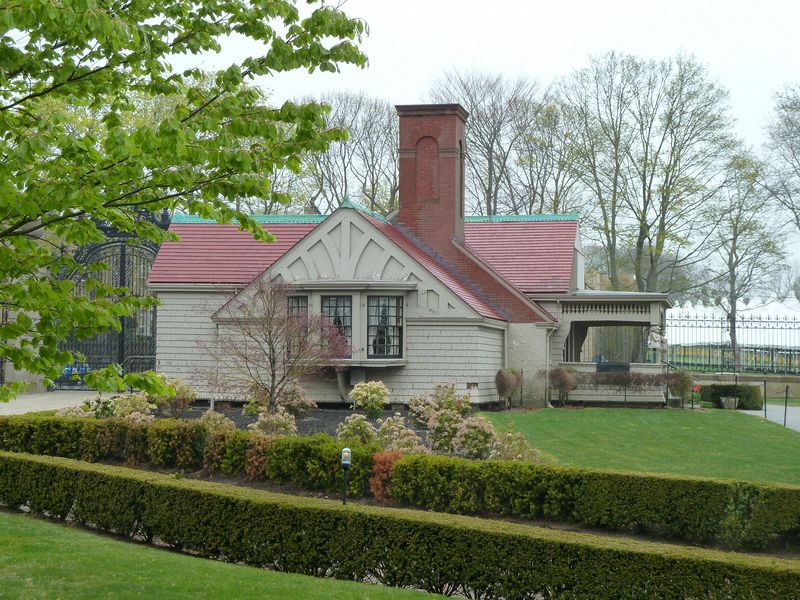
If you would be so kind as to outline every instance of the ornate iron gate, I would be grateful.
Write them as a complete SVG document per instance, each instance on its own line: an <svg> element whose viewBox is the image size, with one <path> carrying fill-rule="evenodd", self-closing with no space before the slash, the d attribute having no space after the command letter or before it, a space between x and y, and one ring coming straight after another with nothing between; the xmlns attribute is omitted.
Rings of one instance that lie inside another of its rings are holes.
<svg viewBox="0 0 800 600"><path fill-rule="evenodd" d="M108 332L83 340L71 338L64 345L64 349L80 352L85 358L85 362L67 366L62 376L54 382L57 389L84 387L82 375L92 370L106 367L113 363L120 364L125 372L134 372L147 370L155 368L156 307L141 309L133 316L121 318L121 330ZM105 230L109 240L101 244L94 244L81 249L76 259L83 264L105 263L108 268L94 276L104 279L104 283L128 288L133 296L149 296L146 282L158 249L154 244L142 241L132 244L129 236L122 236L109 228ZM169 222L169 216L165 214L159 219L147 216L165 229ZM82 292L79 281L78 292Z"/></svg>

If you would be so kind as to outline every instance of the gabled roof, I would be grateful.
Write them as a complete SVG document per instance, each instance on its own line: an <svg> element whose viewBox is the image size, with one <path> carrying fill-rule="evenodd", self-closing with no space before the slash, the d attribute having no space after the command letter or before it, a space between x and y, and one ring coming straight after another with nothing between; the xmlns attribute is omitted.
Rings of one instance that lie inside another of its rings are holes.
<svg viewBox="0 0 800 600"><path fill-rule="evenodd" d="M162 243L148 278L148 284L169 283L239 284L249 282L315 228L320 221L303 223L262 221L264 227L275 236L276 242L268 243L254 240L249 232L239 230L238 225L199 222L182 223L180 218L174 220L169 230L179 235L180 241Z"/></svg>
<svg viewBox="0 0 800 600"><path fill-rule="evenodd" d="M250 282L307 235L327 217L321 215L271 215L254 217L277 238L273 244L255 240L235 224L220 225L206 219L183 215L174 215L170 229L181 237L181 242L165 242L161 247L148 279L149 283L245 284ZM465 227L465 246L514 287L524 293L549 293L568 292L570 288L578 223L576 215L533 215L504 217L467 217ZM495 319L504 319L500 312L484 297L406 235L403 231L380 216L349 202L344 208L357 209L371 224L483 316Z"/></svg>
<svg viewBox="0 0 800 600"><path fill-rule="evenodd" d="M466 303L484 317L501 320L507 320L503 315L478 293L450 271L442 264L412 241L394 225L384 220L371 215L362 213L365 219L369 222L384 235L398 246Z"/></svg>
<svg viewBox="0 0 800 600"><path fill-rule="evenodd" d="M543 218L509 218L486 220L468 219L465 225L465 245L515 287L526 294L547 293L565 293L570 291L578 230L578 215L537 215L525 217L547 217Z"/></svg>

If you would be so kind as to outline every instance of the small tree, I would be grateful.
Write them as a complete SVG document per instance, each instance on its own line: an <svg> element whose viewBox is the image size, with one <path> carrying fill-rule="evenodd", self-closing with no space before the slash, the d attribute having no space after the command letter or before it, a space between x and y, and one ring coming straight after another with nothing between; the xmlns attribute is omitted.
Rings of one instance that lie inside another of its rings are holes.
<svg viewBox="0 0 800 600"><path fill-rule="evenodd" d="M315 373L327 366L335 365L350 353L349 345L339 329L325 317L302 310L289 310L289 297L293 292L292 287L282 281L259 279L244 295L231 298L213 317L219 328L210 341L200 346L217 360L211 378L215 385L244 394L246 390L255 388L260 391L261 402L269 410L288 387L298 380Z"/></svg>

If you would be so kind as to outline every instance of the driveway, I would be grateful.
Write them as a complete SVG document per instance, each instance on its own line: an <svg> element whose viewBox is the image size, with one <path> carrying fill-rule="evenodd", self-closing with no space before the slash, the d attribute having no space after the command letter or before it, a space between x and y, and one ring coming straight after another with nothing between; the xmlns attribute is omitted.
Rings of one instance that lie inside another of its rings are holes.
<svg viewBox="0 0 800 600"><path fill-rule="evenodd" d="M792 406L788 406L786 412L786 426L800 432L800 407ZM767 419L782 425L784 424L784 405L767 404ZM763 418L764 414L763 409L758 411L741 411L741 412Z"/></svg>
<svg viewBox="0 0 800 600"><path fill-rule="evenodd" d="M20 414L37 411L51 410L55 410L71 406L78 406L85 400L97 397L97 392L89 391L58 391L38 393L32 393L22 394L13 400L7 403L0 402L0 415L7 415Z"/></svg>

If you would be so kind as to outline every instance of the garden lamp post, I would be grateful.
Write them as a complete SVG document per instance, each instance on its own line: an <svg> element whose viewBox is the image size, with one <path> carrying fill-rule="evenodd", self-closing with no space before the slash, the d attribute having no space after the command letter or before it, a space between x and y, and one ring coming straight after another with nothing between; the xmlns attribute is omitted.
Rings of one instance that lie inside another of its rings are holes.
<svg viewBox="0 0 800 600"><path fill-rule="evenodd" d="M343 504L347 504L347 491L349 475L349 471L351 464L351 449L346 447L342 449L341 457L341 461L343 473L343 477L342 500Z"/></svg>

